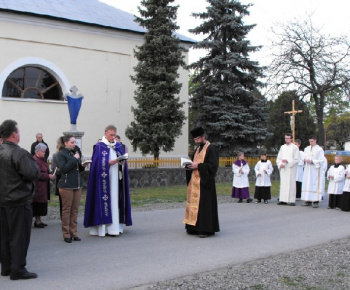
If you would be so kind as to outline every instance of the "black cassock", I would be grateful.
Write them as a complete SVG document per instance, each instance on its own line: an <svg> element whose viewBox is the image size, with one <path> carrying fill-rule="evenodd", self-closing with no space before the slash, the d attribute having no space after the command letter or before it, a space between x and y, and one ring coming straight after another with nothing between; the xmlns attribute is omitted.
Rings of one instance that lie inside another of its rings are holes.
<svg viewBox="0 0 350 290"><path fill-rule="evenodd" d="M200 176L200 196L199 207L196 226L193 226L186 224L185 229L192 230L205 233L209 233L213 234L220 231L219 224L218 216L217 193L216 195L215 177L218 167L219 163L219 159L218 154L213 145L209 145L207 149L205 158L203 163L198 164L198 169ZM193 171L186 171L187 184L189 184L191 177ZM200 146L200 152L204 145L204 144Z"/></svg>

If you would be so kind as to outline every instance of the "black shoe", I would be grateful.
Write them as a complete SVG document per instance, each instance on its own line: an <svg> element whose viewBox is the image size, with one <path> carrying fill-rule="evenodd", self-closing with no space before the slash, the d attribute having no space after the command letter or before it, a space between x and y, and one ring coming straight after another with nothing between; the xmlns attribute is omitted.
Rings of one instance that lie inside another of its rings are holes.
<svg viewBox="0 0 350 290"><path fill-rule="evenodd" d="M8 271L1 271L1 276L9 276L11 272L11 270L6 270Z"/></svg>
<svg viewBox="0 0 350 290"><path fill-rule="evenodd" d="M278 202L277 205L286 205L288 203L284 202Z"/></svg>
<svg viewBox="0 0 350 290"><path fill-rule="evenodd" d="M12 280L29 279L33 279L38 277L36 273L27 272L23 274L11 275L10 274L10 279Z"/></svg>
<svg viewBox="0 0 350 290"><path fill-rule="evenodd" d="M211 235L205 234L199 234L201 235L197 235L201 238L206 238L210 236Z"/></svg>
<svg viewBox="0 0 350 290"><path fill-rule="evenodd" d="M198 231L197 231L190 229L186 229L187 234L190 235L198 235Z"/></svg>
<svg viewBox="0 0 350 290"><path fill-rule="evenodd" d="M244 200L240 199L239 198L238 203L242 203L243 201Z"/></svg>
<svg viewBox="0 0 350 290"><path fill-rule="evenodd" d="M253 199L249 198L245 201L248 203L250 203L252 200Z"/></svg>
<svg viewBox="0 0 350 290"><path fill-rule="evenodd" d="M64 241L67 243L72 243L72 239L70 238L64 238Z"/></svg>
<svg viewBox="0 0 350 290"><path fill-rule="evenodd" d="M295 203L290 203L290 206L295 206Z"/></svg>
<svg viewBox="0 0 350 290"><path fill-rule="evenodd" d="M45 223L41 222L41 225L45 226L43 227L49 226Z"/></svg>
<svg viewBox="0 0 350 290"><path fill-rule="evenodd" d="M207 238L207 237L215 235L215 233L213 232L198 232L198 236L201 238Z"/></svg>
<svg viewBox="0 0 350 290"><path fill-rule="evenodd" d="M112 237L116 237L118 235L114 235L112 234L106 233L106 236Z"/></svg>
<svg viewBox="0 0 350 290"><path fill-rule="evenodd" d="M81 238L77 237L73 237L73 239L72 237L73 241L81 241Z"/></svg>
<svg viewBox="0 0 350 290"><path fill-rule="evenodd" d="M37 225L34 221L34 227L39 228L44 228L44 225L42 223L38 224Z"/></svg>

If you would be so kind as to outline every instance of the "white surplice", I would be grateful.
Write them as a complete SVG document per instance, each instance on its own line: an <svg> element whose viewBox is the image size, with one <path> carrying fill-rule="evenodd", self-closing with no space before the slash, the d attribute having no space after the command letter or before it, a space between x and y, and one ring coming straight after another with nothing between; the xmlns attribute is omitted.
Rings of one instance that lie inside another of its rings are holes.
<svg viewBox="0 0 350 290"><path fill-rule="evenodd" d="M271 175L273 171L273 167L270 161L268 160L265 162L260 162L262 161L257 162L257 163L254 169L255 171L256 177L256 181L255 185L261 187L267 187L271 186L271 184L270 175ZM259 172L261 174L258 176ZM266 174L265 172L266 169Z"/></svg>
<svg viewBox="0 0 350 290"><path fill-rule="evenodd" d="M288 145L286 144L282 145L279 151L276 162L278 167L280 171L280 188L279 201L289 203L295 203L296 197L296 184L297 166L299 159L299 149L295 144L291 143ZM286 158L287 163L281 162ZM285 166L284 168L280 168L283 163Z"/></svg>
<svg viewBox="0 0 350 290"><path fill-rule="evenodd" d="M321 201L324 193L325 187L325 171L327 167L326 160L324 156L324 150L318 145L314 145L312 148L310 144L304 151L304 159L312 160L312 164L305 162L303 179L302 188L301 200L313 202Z"/></svg>
<svg viewBox="0 0 350 290"><path fill-rule="evenodd" d="M234 173L233 182L233 187L240 188L250 187L249 186L249 181L248 177L250 170L248 163L247 163L243 166L237 166L237 165L233 163L232 167L233 175ZM240 170L241 168L243 173L240 173Z"/></svg>
<svg viewBox="0 0 350 290"><path fill-rule="evenodd" d="M301 182L303 181L304 165L304 153L303 151L299 151L299 157L297 173L296 181Z"/></svg>
<svg viewBox="0 0 350 290"><path fill-rule="evenodd" d="M343 192L345 176L345 171L344 167L340 164L336 169L334 165L332 165L329 169L327 173L327 179L329 180L328 189L328 194L332 194L341 195ZM330 180L330 176L332 176L335 178L331 179Z"/></svg>
<svg viewBox="0 0 350 290"><path fill-rule="evenodd" d="M345 172L346 176L345 177L345 181L343 189L343 192L350 192L350 165L347 165L346 168Z"/></svg>
<svg viewBox="0 0 350 290"><path fill-rule="evenodd" d="M123 224L119 224L119 183L118 174L119 165L118 163L109 166L110 195L111 201L111 211L113 224L102 225L90 227L90 235L104 236L108 233L110 235L118 235L123 232ZM109 160L116 159L117 157L116 151L114 149L110 148L109 156ZM110 143L104 136L101 142L103 142L107 145L114 145L117 143Z"/></svg>

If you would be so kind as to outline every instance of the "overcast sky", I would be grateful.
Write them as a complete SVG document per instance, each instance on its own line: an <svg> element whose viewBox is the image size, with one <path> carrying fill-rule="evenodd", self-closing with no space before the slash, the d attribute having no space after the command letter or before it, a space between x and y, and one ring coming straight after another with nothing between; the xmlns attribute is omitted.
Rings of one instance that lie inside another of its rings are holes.
<svg viewBox="0 0 350 290"><path fill-rule="evenodd" d="M263 45L261 52L251 55L252 60L258 60L261 64L268 65L269 46L272 38L271 28L278 22L285 23L294 19L298 19L312 14L312 20L315 25L323 28L323 31L332 35L349 34L350 28L350 1L346 0L282 0L242 0L241 2L245 4L251 3L254 5L249 8L250 15L243 19L246 24L256 24L257 26L248 34L248 38L253 45ZM179 5L177 22L180 27L179 33L196 40L200 40L202 36L196 36L187 31L199 25L202 22L191 16L191 12L203 12L209 4L206 0L175 0L173 5ZM140 4L140 0L100 0L100 1L116 7L132 14L138 14L137 8ZM204 53L199 53L198 51L190 50L189 59L190 63L198 59Z"/></svg>

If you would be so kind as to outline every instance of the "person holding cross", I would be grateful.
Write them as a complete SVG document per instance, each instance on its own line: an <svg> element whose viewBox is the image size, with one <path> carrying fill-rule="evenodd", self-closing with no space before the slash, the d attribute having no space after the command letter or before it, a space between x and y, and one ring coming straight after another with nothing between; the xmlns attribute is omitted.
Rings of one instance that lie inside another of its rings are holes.
<svg viewBox="0 0 350 290"><path fill-rule="evenodd" d="M296 184L297 166L299 159L299 150L297 146L292 142L292 133L285 133L285 140L286 144L282 145L280 149L276 160L278 168L280 172L280 189L279 200L278 205L285 205L290 204L291 206L295 206L296 194Z"/></svg>

